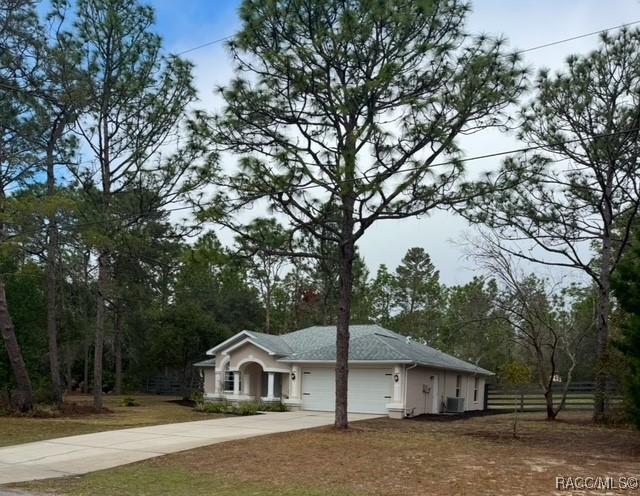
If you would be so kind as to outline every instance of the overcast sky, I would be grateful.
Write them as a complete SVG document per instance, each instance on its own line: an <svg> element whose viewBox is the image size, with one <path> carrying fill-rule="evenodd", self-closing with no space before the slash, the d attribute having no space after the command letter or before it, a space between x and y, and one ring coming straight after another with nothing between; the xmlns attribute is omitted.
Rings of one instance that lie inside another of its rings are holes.
<svg viewBox="0 0 640 496"><path fill-rule="evenodd" d="M522 50L567 38L640 20L640 0L521 0L509 2L504 0L480 0L473 2L473 12L469 18L468 29L471 33L501 34L507 38L512 48ZM373 273L382 262L394 269L408 248L415 246L422 246L429 252L445 284L465 283L475 273L470 263L464 260L463 251L456 243L469 229L465 222L448 213L439 213L430 217L376 224L360 242L360 250ZM235 0L150 0L157 11L158 29L165 39L165 45L168 50L177 53L234 34L239 27L237 9L240 2ZM197 87L200 93L200 106L212 111L220 108L220 101L213 94L213 88L226 83L231 76L230 59L222 42L184 54L196 64ZM524 60L534 72L541 68L560 69L568 55L576 53L587 53L598 45L598 35L525 53ZM520 145L513 137L493 131L474 135L460 142L468 157L516 148ZM467 169L486 170L495 168L500 164L495 158L468 162Z"/></svg>

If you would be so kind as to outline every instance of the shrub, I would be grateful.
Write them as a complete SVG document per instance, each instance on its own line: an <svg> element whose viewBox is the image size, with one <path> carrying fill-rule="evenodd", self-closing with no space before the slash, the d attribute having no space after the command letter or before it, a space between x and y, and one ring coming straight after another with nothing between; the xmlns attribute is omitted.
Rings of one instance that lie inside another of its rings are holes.
<svg viewBox="0 0 640 496"><path fill-rule="evenodd" d="M203 400L198 400L194 410L212 414L221 414L245 416L251 415L255 415L262 411L282 412L287 411L287 407L282 403L243 402L235 405L226 400L218 402L207 402Z"/></svg>
<svg viewBox="0 0 640 496"><path fill-rule="evenodd" d="M44 418L52 418L60 416L62 412L58 406L54 404L48 404L38 403L33 406L32 412L30 412L30 416Z"/></svg>
<svg viewBox="0 0 640 496"><path fill-rule="evenodd" d="M193 391L188 399L189 399L197 404L201 404L204 400L204 393L201 391Z"/></svg>
<svg viewBox="0 0 640 496"><path fill-rule="evenodd" d="M133 407L140 406L140 404L135 398L129 397L123 397L120 403L122 407Z"/></svg>
<svg viewBox="0 0 640 496"><path fill-rule="evenodd" d="M288 411L288 406L281 402L274 402L262 403L258 406L260 411L273 412L284 412Z"/></svg>
<svg viewBox="0 0 640 496"><path fill-rule="evenodd" d="M243 416L254 415L258 414L259 408L259 403L253 403L255 402L247 403L244 402L234 407L233 413L237 415Z"/></svg>
<svg viewBox="0 0 640 496"><path fill-rule="evenodd" d="M207 413L219 414L220 413L230 413L229 411L233 406L229 402L225 400L220 402L206 402L202 400L196 404L195 410Z"/></svg>

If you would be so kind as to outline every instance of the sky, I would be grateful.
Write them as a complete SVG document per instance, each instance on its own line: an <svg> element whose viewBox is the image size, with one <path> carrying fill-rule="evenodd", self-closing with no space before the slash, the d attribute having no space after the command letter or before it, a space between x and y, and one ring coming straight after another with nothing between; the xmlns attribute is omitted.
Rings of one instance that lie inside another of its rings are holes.
<svg viewBox="0 0 640 496"><path fill-rule="evenodd" d="M473 34L503 35L512 49L522 50L640 20L640 0L519 0L515 1L495 0L476 0L468 20L468 31ZM382 263L394 270L408 249L415 246L423 247L431 256L445 284L461 284L472 278L477 271L467 259L461 241L472 229L466 222L450 213L438 212L432 216L375 224L359 243L359 249L373 274ZM234 34L241 27L237 12L240 2L236 0L147 0L156 10L158 32L164 37L166 49L175 54ZM200 99L198 106L213 112L221 109L221 101L214 93L214 88L225 84L232 75L230 57L223 43L216 43L183 54L195 64L195 76ZM569 54L587 53L597 47L598 35L584 38L524 53L524 61L533 73L544 67L555 71L560 69ZM464 138L459 142L467 157L514 149L521 146L514 137L494 131L486 131ZM494 169L501 165L498 158L473 161L466 164L469 174ZM223 242L231 239L224 233L219 234Z"/></svg>

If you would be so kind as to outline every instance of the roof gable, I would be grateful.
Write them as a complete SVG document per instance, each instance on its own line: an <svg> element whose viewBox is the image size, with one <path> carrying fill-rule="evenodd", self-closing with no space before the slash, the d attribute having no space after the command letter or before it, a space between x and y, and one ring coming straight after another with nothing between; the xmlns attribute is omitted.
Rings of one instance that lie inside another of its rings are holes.
<svg viewBox="0 0 640 496"><path fill-rule="evenodd" d="M281 356L289 354L292 350L283 341L281 336L265 334L253 331L243 330L207 351L206 355L214 356L218 353L232 350L239 346L243 345L247 342L251 343L272 355L277 355Z"/></svg>

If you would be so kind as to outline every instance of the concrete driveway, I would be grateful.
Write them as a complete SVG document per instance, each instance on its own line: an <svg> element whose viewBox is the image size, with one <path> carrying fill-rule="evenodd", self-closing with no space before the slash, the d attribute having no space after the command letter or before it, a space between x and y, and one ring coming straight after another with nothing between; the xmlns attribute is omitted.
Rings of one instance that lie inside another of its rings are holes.
<svg viewBox="0 0 640 496"><path fill-rule="evenodd" d="M332 425L334 420L334 413L305 411L301 412L267 413L260 415L241 417L231 417L201 421L179 423L111 431L60 438L0 448L0 484L10 483L83 474L122 465L172 453L227 441L275 433ZM375 415L349 414L350 421L375 418Z"/></svg>

